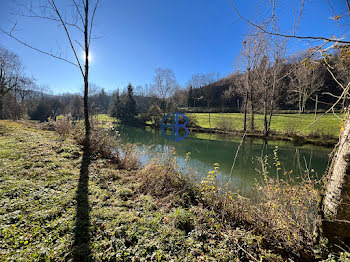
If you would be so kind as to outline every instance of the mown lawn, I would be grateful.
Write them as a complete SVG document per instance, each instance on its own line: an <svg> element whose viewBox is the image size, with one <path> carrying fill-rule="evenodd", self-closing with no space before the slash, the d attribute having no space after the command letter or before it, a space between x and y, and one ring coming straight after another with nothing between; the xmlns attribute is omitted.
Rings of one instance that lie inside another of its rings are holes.
<svg viewBox="0 0 350 262"><path fill-rule="evenodd" d="M281 257L266 249L261 245L262 237L238 227L227 228L226 224L211 211L199 206L181 206L169 198L161 200L141 192L134 176L138 171L118 170L105 159L94 158L89 167L89 179L87 197L89 206L87 210L88 232L77 232L77 195L82 154L80 147L72 139L62 139L55 132L42 130L32 124L7 121L0 121L0 261L68 261L90 249L90 260L97 261L219 261L246 260L252 257L280 261ZM89 242L79 245L74 244L80 234L85 234ZM240 250L244 248L247 253Z"/></svg>
<svg viewBox="0 0 350 262"><path fill-rule="evenodd" d="M310 127L308 127L315 119L315 114L277 114L272 116L271 130L277 132L282 133L301 132L302 135L309 135L330 136L336 139L339 135L341 120L332 114L327 114L322 117ZM212 128L225 128L238 131L243 130L243 125L244 113L211 113L211 124ZM191 118L193 117L199 126L205 128L209 128L209 113L191 113L187 115ZM264 115L255 115L255 128L260 131L262 131L264 127ZM250 119L248 115L248 128L250 125Z"/></svg>

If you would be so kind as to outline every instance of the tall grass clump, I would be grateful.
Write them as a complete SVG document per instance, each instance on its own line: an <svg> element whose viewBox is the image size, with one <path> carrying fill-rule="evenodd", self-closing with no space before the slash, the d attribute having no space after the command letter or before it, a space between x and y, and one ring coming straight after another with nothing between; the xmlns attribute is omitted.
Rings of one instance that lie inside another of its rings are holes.
<svg viewBox="0 0 350 262"><path fill-rule="evenodd" d="M72 121L72 117L69 115L67 115L62 118L58 119L55 121L54 121L50 118L48 122L54 127L55 131L59 134L62 139L64 139L68 137L72 131L73 127Z"/></svg>
<svg viewBox="0 0 350 262"><path fill-rule="evenodd" d="M278 157L278 146L274 151L274 157L272 165L270 165L267 156L260 160L261 166L260 173L262 177L262 181L256 185L256 221L256 225L264 231L266 235L277 240L286 248L293 252L300 254L300 252L311 254L316 244L315 233L317 228L320 224L320 218L318 212L319 201L320 197L319 190L316 188L320 186L321 181L311 177L307 172L298 178L294 175L292 170L283 172Z"/></svg>
<svg viewBox="0 0 350 262"><path fill-rule="evenodd" d="M315 257L315 249L319 248L315 233L317 228L320 224L320 218L318 214L319 198L319 192L318 187L322 181L311 178L309 174L299 177L293 177L293 171L282 171L281 164L278 158L278 148L275 148L273 163L269 164L268 157L266 156L260 160L261 164L260 174L262 179L252 188L254 198L249 199L228 190L229 186L220 186L217 179L220 175L219 164L214 164L214 169L208 173L208 176L201 181L201 200L206 207L214 212L217 218L224 222L226 225L242 227L263 236L262 243L272 249L276 250L280 253L297 258L309 259Z"/></svg>
<svg viewBox="0 0 350 262"><path fill-rule="evenodd" d="M162 156L162 160L158 157L152 160L139 171L137 175L137 179L140 184L140 190L144 193L154 196L163 200L168 200L170 199L179 204L185 205L185 206L198 203L200 194L199 191L199 187L192 176L184 174L180 171L177 163L176 156L172 151L166 153Z"/></svg>
<svg viewBox="0 0 350 262"><path fill-rule="evenodd" d="M127 170L135 170L139 168L141 164L140 163L140 152L136 149L136 145L135 144L127 143L121 146L122 154L120 154L120 162L119 167L124 169Z"/></svg>

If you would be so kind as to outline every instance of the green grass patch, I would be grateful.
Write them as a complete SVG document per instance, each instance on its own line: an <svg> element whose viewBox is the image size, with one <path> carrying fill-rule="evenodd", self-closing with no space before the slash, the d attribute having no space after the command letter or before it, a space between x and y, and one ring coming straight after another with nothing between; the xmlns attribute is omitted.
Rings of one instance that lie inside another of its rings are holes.
<svg viewBox="0 0 350 262"><path fill-rule="evenodd" d="M305 136L328 136L334 138L338 138L340 129L341 120L333 114L328 114L323 116L311 126L307 127L315 120L315 114L277 114L272 116L271 129L273 132L282 133L300 133ZM221 129L224 124L233 130L242 131L244 122L244 113L211 113L211 127ZM205 128L209 128L209 113L192 113L186 115L190 118L193 117L199 126ZM255 117L255 129L258 131L263 131L264 127L264 116L258 113ZM247 125L250 126L250 116L248 115ZM344 116L340 115L338 116L341 118ZM321 115L317 115L318 118Z"/></svg>

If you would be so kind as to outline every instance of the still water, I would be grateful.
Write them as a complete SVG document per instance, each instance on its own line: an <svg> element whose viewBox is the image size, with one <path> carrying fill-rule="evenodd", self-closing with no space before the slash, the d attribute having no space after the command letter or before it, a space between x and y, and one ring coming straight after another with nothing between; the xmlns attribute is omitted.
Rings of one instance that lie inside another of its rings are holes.
<svg viewBox="0 0 350 262"><path fill-rule="evenodd" d="M241 139L242 138L215 134L200 134L191 133L183 140L179 142L172 142L163 137L160 130L122 126L117 126L122 141L138 144L137 149L143 152L141 160L142 164L144 164L155 156L156 152L161 152L168 151L170 147L175 149L177 160L183 171L190 170L196 177L206 177L209 171L213 170L214 163L219 163L219 169L221 173L219 180L223 183L230 179L231 189L244 194L248 194L252 185L257 181L261 181L262 175L258 173L262 166L258 158L268 156L268 162L270 166L270 176L276 176L275 159L274 150L278 147L277 155L278 159L281 164L281 170L278 171L280 178L285 171L289 176L294 176L296 179L307 172L312 176L320 178L324 173L327 167L329 159L329 153L333 149L310 145L297 146L292 143L283 141L267 141L260 139L246 138L241 145ZM190 160L185 164L185 157L190 151ZM234 167L232 165L238 148L240 144Z"/></svg>

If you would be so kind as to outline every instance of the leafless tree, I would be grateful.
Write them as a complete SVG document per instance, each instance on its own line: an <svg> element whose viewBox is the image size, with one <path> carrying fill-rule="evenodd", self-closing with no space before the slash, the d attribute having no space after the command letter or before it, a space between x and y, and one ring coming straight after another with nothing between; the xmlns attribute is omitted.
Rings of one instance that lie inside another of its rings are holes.
<svg viewBox="0 0 350 262"><path fill-rule="evenodd" d="M83 114L83 100L80 95L75 95L71 98L69 106L70 108L70 112L73 118L73 119L77 119L79 120Z"/></svg>
<svg viewBox="0 0 350 262"><path fill-rule="evenodd" d="M154 77L153 87L156 95L161 100L164 114L167 111L168 99L174 94L177 84L174 72L170 69L166 68L156 68L155 72Z"/></svg>
<svg viewBox="0 0 350 262"><path fill-rule="evenodd" d="M349 196L350 188L350 178L349 174L350 164L349 158L350 152L350 114L347 112L342 130L340 140L336 149L328 174L325 186L325 190L321 201L320 210L322 221L321 230L328 239L331 245L339 247L344 246L348 248L350 245L350 214L349 210L350 200ZM330 73L335 82L337 82L341 88L342 94L338 96L336 101L326 112L330 112L343 100L349 95L350 84L349 80L342 82L337 79L334 74L334 67L330 66L327 60L331 55L331 51L340 46L346 50L349 50L350 43L349 38L349 31L339 37L333 36L329 37L323 36L304 36L295 34L281 33L263 27L254 22L254 19L247 18L242 16L232 3L233 9L238 16L247 23L268 35L306 40L314 40L313 45L315 45L314 50L320 54L328 72ZM341 1L343 8L341 15L334 13L334 21L341 19L348 22L350 15L350 5L348 0ZM272 7L272 12L270 18L274 18L278 1L271 1ZM345 52L340 56L348 62L350 59L350 52ZM303 14L303 4L299 12L299 17ZM315 123L322 115L312 122L309 126ZM332 5L329 0L328 3L333 11ZM297 25L301 22L299 18ZM317 46L315 42L319 42Z"/></svg>
<svg viewBox="0 0 350 262"><path fill-rule="evenodd" d="M287 42L282 39L275 37L270 37L268 44L268 54L270 57L270 67L266 70L263 71L262 79L264 79L264 86L263 84L264 91L263 100L264 122L264 135L267 137L270 131L273 112L276 105L276 101L279 97L280 92L282 88L283 82L282 83L283 77L282 75L285 62L286 46ZM267 75L267 78L264 77Z"/></svg>
<svg viewBox="0 0 350 262"><path fill-rule="evenodd" d="M243 92L242 92L245 98L244 101L244 130L246 131L247 127L246 122L247 120L246 115L247 117L248 106L251 116L250 127L251 131L255 129L254 118L260 96L259 96L258 92L261 91L261 80L258 72L259 66L261 71L261 67L263 63L263 59L265 59L267 55L267 39L262 33L257 30L253 30L251 34L247 36L243 44L243 48L240 56L241 62L245 71L245 83L243 87L244 88Z"/></svg>
<svg viewBox="0 0 350 262"><path fill-rule="evenodd" d="M68 63L78 68L84 81L84 108L85 130L85 145L86 149L89 149L90 134L90 127L88 103L89 87L89 53L92 36L92 32L96 11L100 0L96 0L92 5L90 0L84 0L80 1L72 0L70 11L74 14L70 20L67 20L67 16L64 15L64 10L59 7L56 0L46 0L45 2L41 2L38 7L34 8L32 4L25 6L26 10L24 16L50 21L56 23L63 28L67 40L74 56L74 62L62 56L43 50L28 43L18 37L15 33L17 24L16 24L9 30L0 29L1 32L27 47L41 53ZM72 38L72 30L77 30L81 35L82 39L76 40ZM78 54L78 48L81 48L84 52L84 61L80 61Z"/></svg>
<svg viewBox="0 0 350 262"><path fill-rule="evenodd" d="M24 103L25 99L32 93L37 90L37 86L34 79L29 77L22 77L22 79L18 85L16 87L14 91L15 95L20 98L21 103Z"/></svg>
<svg viewBox="0 0 350 262"><path fill-rule="evenodd" d="M22 64L18 56L14 53L0 46L0 119L3 119L3 108L4 98L6 94L10 92L15 90L19 85L23 78L21 74L22 68Z"/></svg>
<svg viewBox="0 0 350 262"><path fill-rule="evenodd" d="M295 62L292 68L293 74L289 74L289 78L291 81L289 92L289 98L297 101L298 105L299 113L305 113L306 105L311 96L313 96L317 91L321 89L324 83L324 76L326 72L324 72L323 67L319 65L318 61L313 61L309 59L301 59L301 62L297 63Z"/></svg>
<svg viewBox="0 0 350 262"><path fill-rule="evenodd" d="M210 73L202 74L193 74L187 85L192 87L194 89L202 88L203 93L203 97L199 98L196 99L198 100L203 99L206 103L208 110L208 114L209 126L211 130L210 108L213 102L214 86L212 86L212 84L218 81L220 77L220 73L211 72Z"/></svg>

